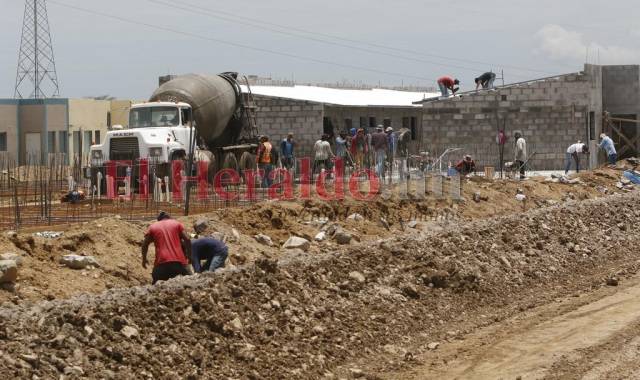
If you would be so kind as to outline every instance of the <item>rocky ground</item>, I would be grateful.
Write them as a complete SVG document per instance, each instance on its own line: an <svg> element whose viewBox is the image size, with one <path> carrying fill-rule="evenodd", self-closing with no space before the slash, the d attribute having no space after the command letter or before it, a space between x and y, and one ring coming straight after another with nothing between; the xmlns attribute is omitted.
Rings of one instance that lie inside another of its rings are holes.
<svg viewBox="0 0 640 380"><path fill-rule="evenodd" d="M574 201L566 193L578 191L565 188L564 195L569 200L561 204L500 217L444 224L424 222L417 233L389 232L386 238L371 239L345 246L331 245L314 255L293 252L255 257L255 263L231 268L219 273L176 279L159 285L112 289L101 294L32 303L22 301L0 308L0 371L5 377L40 378L184 378L269 379L274 378L393 378L429 353L478 329L493 325L562 296L592 291L624 279L638 270L638 250L639 194L616 195L594 200ZM592 197L601 190L585 185Z"/></svg>
<svg viewBox="0 0 640 380"><path fill-rule="evenodd" d="M335 224L351 237L349 244L373 244L378 239L406 234L415 235L447 224L521 212L575 200L591 199L629 191L615 187L622 171L610 169L601 169L594 172L581 173L579 184L550 183L542 178L533 178L524 182L503 180L489 181L479 177L464 180L462 186L463 201L454 201L448 198L440 199L429 193L425 199L412 199L401 200L395 195L388 199L381 198L371 202L309 200L302 202L265 202L245 208L229 208L213 213L184 218L177 216L191 230L190 226L196 219L203 218L210 220L211 231L224 235L230 249L229 267L234 268L251 263L258 259L277 259L289 251L281 248L291 235L301 237L311 242L305 253L314 255L335 250L342 247L335 238L328 236L321 241L314 240L320 231ZM0 254L6 253L22 257L15 285L4 285L4 290L0 289L0 302L18 303L68 298L76 294L99 293L109 289L148 284L151 276L140 266L140 246L144 232L151 221L131 222L115 217L110 217L82 224L49 226L40 228L63 232L62 236L54 238L34 236L35 230L22 230L15 234L3 232L0 236ZM99 265L80 270L72 269L60 264L61 257L71 254L94 257ZM516 189L522 189L527 197L526 205L515 199ZM256 235L268 236L270 242L258 241ZM348 218L357 214L358 218Z"/></svg>

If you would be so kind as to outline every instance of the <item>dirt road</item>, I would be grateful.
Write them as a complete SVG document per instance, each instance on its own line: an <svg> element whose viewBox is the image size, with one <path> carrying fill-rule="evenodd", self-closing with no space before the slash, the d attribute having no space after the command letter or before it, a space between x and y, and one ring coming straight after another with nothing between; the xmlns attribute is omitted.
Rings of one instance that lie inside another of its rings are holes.
<svg viewBox="0 0 640 380"><path fill-rule="evenodd" d="M640 193L574 202L515 215L439 226L416 236L402 235L354 245L315 255L291 254L279 259L259 259L253 264L210 274L184 277L152 286L110 289L102 293L35 303L21 302L0 308L0 374L2 378L67 378L248 379L378 379L473 378L469 365L480 370L478 378L514 378L518 375L569 377L585 375L601 378L607 374L633 373L637 341L625 342L625 330L632 331L639 317L633 302L640 294L640 281L633 280L640 269L640 211L629 206L640 203ZM609 369L606 346L619 347L630 356L612 355L620 364ZM607 287L604 280L613 273L621 279L620 287ZM441 343L437 350L423 350L433 341Z"/></svg>
<svg viewBox="0 0 640 380"><path fill-rule="evenodd" d="M553 378L572 379L623 379L640 377L640 366L638 362L640 355L640 277L635 277L623 287L603 289L580 297L572 297L546 305L475 333L443 348L437 355L432 355L417 367L406 372L393 374L389 378L418 379L432 378L453 379L529 379Z"/></svg>

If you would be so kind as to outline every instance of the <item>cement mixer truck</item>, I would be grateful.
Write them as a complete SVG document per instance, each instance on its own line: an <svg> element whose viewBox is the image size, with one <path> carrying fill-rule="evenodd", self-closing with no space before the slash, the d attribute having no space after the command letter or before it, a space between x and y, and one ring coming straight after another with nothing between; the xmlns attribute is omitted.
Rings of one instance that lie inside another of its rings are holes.
<svg viewBox="0 0 640 380"><path fill-rule="evenodd" d="M150 180L169 176L174 160L187 160L193 151L194 161L208 161L210 177L219 169L230 168L241 172L254 166L258 141L257 130L250 100L250 89L244 95L235 73L223 73L216 76L190 74L176 77L162 84L152 95L149 102L133 105L130 110L128 127L116 127L107 133L103 143L91 147L90 155L92 183L104 186L105 162L135 162L143 159L149 164ZM124 164L118 167L117 177L136 176L134 163L130 169Z"/></svg>

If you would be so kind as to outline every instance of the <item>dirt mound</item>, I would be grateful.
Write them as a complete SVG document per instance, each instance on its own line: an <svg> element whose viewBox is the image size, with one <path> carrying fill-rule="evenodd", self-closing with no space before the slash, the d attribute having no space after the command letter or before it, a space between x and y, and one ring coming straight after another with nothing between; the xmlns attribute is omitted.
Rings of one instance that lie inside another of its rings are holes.
<svg viewBox="0 0 640 380"><path fill-rule="evenodd" d="M456 335L466 319L480 325L500 318L500 310L526 308L543 298L591 281L591 274L612 263L637 261L639 211L628 207L640 201L638 194L576 203L523 214L462 224L442 232L416 238L398 237L321 256L300 255L278 262L262 258L248 268L173 280L161 285L112 290L100 295L0 309L1 373L7 377L58 377L64 372L70 377L103 378L131 377L142 378L320 378L350 371L339 367L378 352L388 358L379 367L394 365L412 358L412 352L402 352L402 338L419 334L425 339L440 341ZM352 375L376 378L373 371L369 375L352 368Z"/></svg>

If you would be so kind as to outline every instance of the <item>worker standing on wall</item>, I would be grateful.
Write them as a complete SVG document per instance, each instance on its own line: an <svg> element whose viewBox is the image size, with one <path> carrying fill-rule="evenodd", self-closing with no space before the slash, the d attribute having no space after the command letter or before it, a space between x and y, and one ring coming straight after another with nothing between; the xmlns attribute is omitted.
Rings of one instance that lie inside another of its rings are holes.
<svg viewBox="0 0 640 380"><path fill-rule="evenodd" d="M448 97L450 91L454 94L460 89L453 87L460 84L459 79L454 79L449 76L441 76L437 81L442 97Z"/></svg>
<svg viewBox="0 0 640 380"><path fill-rule="evenodd" d="M525 163L527 160L527 156L526 141L519 132L516 132L514 136L516 141L515 150L515 160L516 166L519 170L520 175L520 179L525 179Z"/></svg>
<svg viewBox="0 0 640 380"><path fill-rule="evenodd" d="M617 152L615 148L613 140L604 133L601 133L600 138L601 136L601 141L598 147L602 149L606 152L609 164L611 166L615 167L617 160Z"/></svg>
<svg viewBox="0 0 640 380"><path fill-rule="evenodd" d="M492 72L485 72L485 73L475 79L476 87L476 91L482 86L483 89L492 89L494 86L494 82L496 78L496 74Z"/></svg>
<svg viewBox="0 0 640 380"><path fill-rule="evenodd" d="M145 234L145 238L142 244L142 265L144 269L148 266L147 255L149 246L152 242L155 247L155 254L154 267L152 273L152 283L154 284L158 281L165 281L176 276L187 275L191 274L186 267L191 256L191 243L181 223L173 219L166 212L162 211L157 217L157 221L150 226Z"/></svg>

